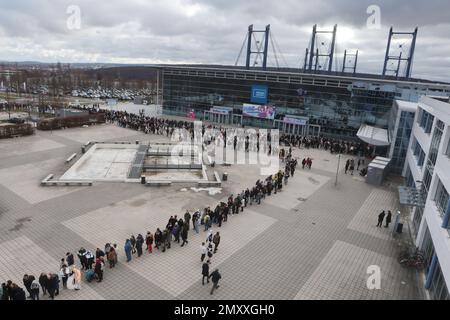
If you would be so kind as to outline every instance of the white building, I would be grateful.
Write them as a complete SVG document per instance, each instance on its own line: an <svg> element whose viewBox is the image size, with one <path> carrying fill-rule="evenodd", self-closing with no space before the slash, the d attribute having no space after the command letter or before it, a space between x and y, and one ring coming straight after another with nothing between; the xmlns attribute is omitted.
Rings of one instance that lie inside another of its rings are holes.
<svg viewBox="0 0 450 320"><path fill-rule="evenodd" d="M450 185L450 104L423 96L419 101L406 158L405 178L407 186L420 189L426 197L425 208L417 207L413 210L412 223L416 244L425 254L426 259L425 286L432 299L450 299L450 203L449 199Z"/></svg>

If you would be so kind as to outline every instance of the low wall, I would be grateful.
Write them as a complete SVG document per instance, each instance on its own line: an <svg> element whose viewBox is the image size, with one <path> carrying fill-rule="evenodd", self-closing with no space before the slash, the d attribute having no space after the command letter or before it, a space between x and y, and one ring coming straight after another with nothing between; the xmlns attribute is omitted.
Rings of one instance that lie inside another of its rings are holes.
<svg viewBox="0 0 450 320"><path fill-rule="evenodd" d="M25 136L34 134L34 129L31 124L12 124L6 123L8 124L0 125L0 139L7 138L11 138L15 136Z"/></svg>

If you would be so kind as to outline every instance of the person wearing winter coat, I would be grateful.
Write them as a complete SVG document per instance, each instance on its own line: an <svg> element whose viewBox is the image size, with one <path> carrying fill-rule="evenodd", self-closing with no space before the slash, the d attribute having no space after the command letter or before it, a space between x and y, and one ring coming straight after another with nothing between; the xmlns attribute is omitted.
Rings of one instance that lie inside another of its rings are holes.
<svg viewBox="0 0 450 320"><path fill-rule="evenodd" d="M46 274L42 272L39 278L39 283L41 287L43 295L46 295L47 291L48 283L48 278Z"/></svg>
<svg viewBox="0 0 450 320"><path fill-rule="evenodd" d="M183 241L181 245L181 247L183 247L185 243L187 246L188 242L187 240L188 236L188 224L185 224L182 229L181 232L181 237Z"/></svg>
<svg viewBox="0 0 450 320"><path fill-rule="evenodd" d="M97 278L97 282L102 282L103 278L103 276L104 264L100 258L98 258L97 257L96 262L94 269L95 274L96 272Z"/></svg>
<svg viewBox="0 0 450 320"><path fill-rule="evenodd" d="M31 296L32 300L39 300L40 286L38 280L34 279L31 284Z"/></svg>
<svg viewBox="0 0 450 320"><path fill-rule="evenodd" d="M12 283L10 289L10 299L13 300L26 300L26 296L25 291L16 284L14 283Z"/></svg>
<svg viewBox="0 0 450 320"><path fill-rule="evenodd" d="M81 288L81 279L82 275L80 270L76 267L75 268L74 266L72 271L74 276L74 289L76 290L80 290Z"/></svg>
<svg viewBox="0 0 450 320"><path fill-rule="evenodd" d="M189 212L190 211L186 211L185 215L184 216L184 220L186 224L187 228L188 231L190 228L189 223L190 225L191 216Z"/></svg>
<svg viewBox="0 0 450 320"><path fill-rule="evenodd" d="M142 235L140 234L139 234L136 239L136 248L138 256L138 257L142 256L143 250L144 239Z"/></svg>
<svg viewBox="0 0 450 320"><path fill-rule="evenodd" d="M180 228L178 222L176 222L172 230L172 233L174 237L174 241L179 243L180 239Z"/></svg>
<svg viewBox="0 0 450 320"><path fill-rule="evenodd" d="M150 233L152 232L147 232L146 238L145 240L147 247L148 252L151 253L152 253L152 247L154 239L152 234Z"/></svg>
<svg viewBox="0 0 450 320"><path fill-rule="evenodd" d="M129 262L132 260L132 247L131 243L129 239L127 239L125 244L124 249L127 259L126 261Z"/></svg>
<svg viewBox="0 0 450 320"><path fill-rule="evenodd" d="M86 250L84 248L80 248L80 249L77 254L78 257L80 261L81 266L82 264L82 269L87 269L87 263L86 254Z"/></svg>
<svg viewBox="0 0 450 320"><path fill-rule="evenodd" d="M47 287L49 295L49 298L53 300L55 296L57 296L59 293L59 279L58 275L50 273L48 275L48 287Z"/></svg>
<svg viewBox="0 0 450 320"><path fill-rule="evenodd" d="M159 247L162 243L162 233L160 229L158 227L154 235L155 247L156 248L159 250Z"/></svg>
<svg viewBox="0 0 450 320"><path fill-rule="evenodd" d="M219 281L221 278L221 274L220 274L218 269L217 269L212 273L211 273L210 277L213 283L213 286L210 293L212 295L215 289L219 288L219 284L218 286Z"/></svg>
<svg viewBox="0 0 450 320"><path fill-rule="evenodd" d="M74 265L74 257L72 253L68 252L66 254L66 262L68 267L72 267L70 266Z"/></svg>
<svg viewBox="0 0 450 320"><path fill-rule="evenodd" d="M210 260L207 260L207 261L203 263L202 268L202 285L206 284L204 282L204 281L206 277L207 283L209 283L209 279L210 275L209 274L209 270Z"/></svg>
<svg viewBox="0 0 450 320"><path fill-rule="evenodd" d="M67 266L65 265L63 265L60 270L59 275L60 279L61 279L63 284L63 288L67 288L67 282L69 275L69 270Z"/></svg>
<svg viewBox="0 0 450 320"><path fill-rule="evenodd" d="M95 259L95 258L94 254L90 251L88 250L85 255L87 267L87 269L91 270L94 263Z"/></svg>
<svg viewBox="0 0 450 320"><path fill-rule="evenodd" d="M107 259L109 263L110 268L114 268L116 264L117 260L117 254L116 250L112 247L111 246L107 256Z"/></svg>
<svg viewBox="0 0 450 320"><path fill-rule="evenodd" d="M214 253L216 253L220 242L220 235L218 231L214 236L212 242L213 242L215 246L214 249Z"/></svg>
<svg viewBox="0 0 450 320"><path fill-rule="evenodd" d="M130 239L130 243L132 247L132 254L135 254L136 252L136 237L135 239L134 235L131 235Z"/></svg>
<svg viewBox="0 0 450 320"><path fill-rule="evenodd" d="M27 298L31 298L31 284L34 279L35 279L34 276L30 276L26 274L25 274L23 278L23 283L25 287L29 294L29 297Z"/></svg>

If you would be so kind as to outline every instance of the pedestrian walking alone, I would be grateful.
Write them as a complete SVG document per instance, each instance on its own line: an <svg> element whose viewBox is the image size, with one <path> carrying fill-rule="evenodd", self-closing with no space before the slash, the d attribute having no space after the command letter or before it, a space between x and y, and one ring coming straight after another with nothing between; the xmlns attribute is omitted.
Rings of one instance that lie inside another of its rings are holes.
<svg viewBox="0 0 450 320"><path fill-rule="evenodd" d="M219 288L219 286L218 284L220 279L222 278L220 273L218 269L215 269L213 273L211 273L210 277L213 283L213 285L210 294L212 295L215 290L215 289Z"/></svg>
<svg viewBox="0 0 450 320"><path fill-rule="evenodd" d="M220 233L218 232L214 235L213 240L213 242L215 246L214 249L214 253L216 253L220 242Z"/></svg>

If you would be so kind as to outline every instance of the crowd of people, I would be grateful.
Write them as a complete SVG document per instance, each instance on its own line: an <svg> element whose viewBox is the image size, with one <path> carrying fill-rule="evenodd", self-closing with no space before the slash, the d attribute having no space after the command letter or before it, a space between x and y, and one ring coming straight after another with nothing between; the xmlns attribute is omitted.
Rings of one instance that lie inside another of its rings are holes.
<svg viewBox="0 0 450 320"><path fill-rule="evenodd" d="M201 246L202 282L212 280L211 295L219 287L218 283L221 278L218 268L209 274L209 266L213 257L217 253L221 239L220 232L213 233L212 226L220 228L229 221L229 217L242 213L246 207L253 205L260 205L263 199L279 192L283 189L283 185L287 185L289 176L294 176L298 160L294 160L290 151L285 158L285 171L281 170L263 180L258 180L252 188L248 188L237 195L230 195L226 202L222 201L215 208L207 207L202 210L197 210L191 214L188 210L181 219L176 215L170 217L165 227L156 229L154 234L147 230L145 237L141 234L131 236L125 240L124 250L127 264L132 262L134 256L140 257L146 252L151 255L155 249L163 253L167 251L176 243L183 247L189 244L188 237L191 223L195 234L199 234L202 228L207 235ZM23 285L28 293L28 299L39 300L41 294L52 299L59 295L61 282L64 289L80 290L83 277L85 281L90 282L95 281L103 282L106 262L112 270L118 262L117 244L106 243L103 250L98 248L93 252L84 248L80 248L77 253L79 260L80 268L75 263L74 255L69 252L61 259L58 273L42 273L37 280L33 275L24 274ZM27 300L26 292L19 285L9 280L2 284L0 295L3 300Z"/></svg>
<svg viewBox="0 0 450 320"><path fill-rule="evenodd" d="M210 275L209 268L213 255L217 253L220 241L220 232L213 233L212 229L213 225L220 227L227 222L229 217L243 212L246 207L254 204L259 205L263 199L273 194L277 194L294 174L298 163L292 156L292 147L315 148L328 150L332 153L345 153L355 155L362 152L366 154L372 151L361 144L330 139L322 137L309 137L282 134L279 139L290 149L272 150L269 144L268 154L278 152L281 159L285 165L285 169L262 180L258 180L252 188L248 188L237 195L229 195L227 202L220 202L213 210L209 207L191 213L187 211L181 219L175 215L170 217L165 227L156 229L153 235L150 231L145 232L145 237L141 234L131 236L125 240L124 250L127 264L131 262L134 256L141 257L145 251L152 255L154 249L158 250L163 253L170 249L175 242L182 247L189 244L188 237L191 223L194 231L199 235L201 227L208 236L201 246L202 278L202 285L211 278L213 283L211 294L217 289L221 275L216 268ZM85 281L90 282L95 280L99 283L103 281L106 262L112 270L118 262L117 244L106 243L103 250L97 247L94 253L81 247L77 253L81 267L76 267L73 254L69 252L61 260L58 273L42 273L37 280L33 275L24 275L23 284L28 294L28 298L38 300L41 292L52 299L59 294L60 282L64 288L80 290L83 277ZM108 122L115 123L122 127L140 131L149 134L156 134L172 137L178 128L194 139L194 122L173 120L145 116L142 112L138 115L121 111L106 111L106 118ZM257 131L243 135L234 134L227 138L227 129L222 127L202 125L202 138L206 138L207 143L222 144L225 148L228 144L233 146L234 150L243 148L247 151L259 151L261 142L270 142L272 138L269 132L263 136ZM18 285L10 280L2 284L0 295L3 300L26 300L26 292ZM355 164L353 160L348 160L344 172L353 174ZM311 169L312 159L308 157L302 160L302 168ZM207 129L219 130L220 134L210 135ZM358 168L365 164L358 161Z"/></svg>
<svg viewBox="0 0 450 320"><path fill-rule="evenodd" d="M373 151L372 147L368 146L361 142L339 140L325 137L320 137L305 136L289 134L281 134L280 137L280 143L294 147L310 149L310 148L327 150L332 153L336 153L347 154L356 156L357 155L365 156L370 157Z"/></svg>

